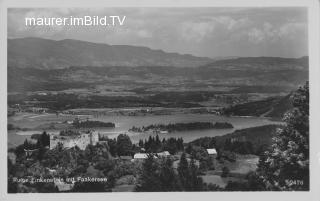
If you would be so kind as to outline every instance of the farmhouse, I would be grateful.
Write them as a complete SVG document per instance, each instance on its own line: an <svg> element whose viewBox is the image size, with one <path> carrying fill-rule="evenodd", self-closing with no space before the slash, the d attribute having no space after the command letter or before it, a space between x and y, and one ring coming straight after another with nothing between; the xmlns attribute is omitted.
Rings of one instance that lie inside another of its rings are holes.
<svg viewBox="0 0 320 201"><path fill-rule="evenodd" d="M212 149L207 149L207 151L210 157L212 157L216 158L217 156L217 152L215 148L210 148Z"/></svg>
<svg viewBox="0 0 320 201"><path fill-rule="evenodd" d="M164 152L154 153L148 153L152 155L153 155L154 158L168 157L171 156L169 152L167 151L162 151ZM136 153L133 158L132 161L137 160L141 160L146 159L148 158L148 154L146 153Z"/></svg>
<svg viewBox="0 0 320 201"><path fill-rule="evenodd" d="M137 153L135 154L134 155L134 160L144 159L148 158L148 155L145 153Z"/></svg>

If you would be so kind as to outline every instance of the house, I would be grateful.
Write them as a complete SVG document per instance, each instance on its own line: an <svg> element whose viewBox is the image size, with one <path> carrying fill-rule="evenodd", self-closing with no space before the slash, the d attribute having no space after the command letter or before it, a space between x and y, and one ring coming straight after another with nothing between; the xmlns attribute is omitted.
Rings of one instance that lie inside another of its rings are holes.
<svg viewBox="0 0 320 201"><path fill-rule="evenodd" d="M168 131L164 130L160 130L160 134L168 134Z"/></svg>
<svg viewBox="0 0 320 201"><path fill-rule="evenodd" d="M131 161L133 162L134 161L147 159L148 157L148 155L152 155L154 157L152 158L157 158L156 154L152 153L136 153Z"/></svg>
<svg viewBox="0 0 320 201"><path fill-rule="evenodd" d="M122 160L132 160L132 157L130 156L120 156L119 158Z"/></svg>
<svg viewBox="0 0 320 201"><path fill-rule="evenodd" d="M168 151L164 151L156 154L158 155L156 156L161 157L166 157L170 156L170 153Z"/></svg>
<svg viewBox="0 0 320 201"><path fill-rule="evenodd" d="M217 152L215 148L210 148L212 149L207 149L207 151L209 155L210 156L216 158L217 156Z"/></svg>
<svg viewBox="0 0 320 201"><path fill-rule="evenodd" d="M135 154L134 155L134 159L144 159L148 158L148 155L145 153L137 153Z"/></svg>
<svg viewBox="0 0 320 201"><path fill-rule="evenodd" d="M40 96L44 96L49 95L45 92L40 92L36 94Z"/></svg>

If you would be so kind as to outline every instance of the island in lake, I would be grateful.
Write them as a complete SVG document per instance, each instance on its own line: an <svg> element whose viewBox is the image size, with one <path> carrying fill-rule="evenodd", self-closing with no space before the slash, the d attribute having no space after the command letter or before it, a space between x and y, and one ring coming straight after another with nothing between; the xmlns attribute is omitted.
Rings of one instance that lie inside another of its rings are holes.
<svg viewBox="0 0 320 201"><path fill-rule="evenodd" d="M227 122L218 122L214 123L210 122L192 122L188 123L182 123L162 124L152 124L148 126L136 127L134 126L128 131L141 133L142 132L150 132L164 134L179 131L188 131L206 129L230 129L234 128L232 124Z"/></svg>

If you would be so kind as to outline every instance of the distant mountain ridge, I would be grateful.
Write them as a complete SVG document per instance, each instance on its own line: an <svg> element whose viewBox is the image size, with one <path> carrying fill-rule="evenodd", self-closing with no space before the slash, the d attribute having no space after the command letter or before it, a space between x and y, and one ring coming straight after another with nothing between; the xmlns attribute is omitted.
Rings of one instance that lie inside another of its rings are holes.
<svg viewBox="0 0 320 201"><path fill-rule="evenodd" d="M163 66L186 67L196 67L213 62L215 60L205 57L198 57L186 54L168 53L161 50L154 50L147 47L123 45L111 45L99 43L95 43L70 39L60 40L59 41L39 38L19 38L15 39L8 39L8 66L23 68L54 69L64 68L72 66L145 66Z"/></svg>
<svg viewBox="0 0 320 201"><path fill-rule="evenodd" d="M60 90L68 88L84 88L91 84L123 84L126 88L129 83L138 87L154 85L156 89L178 86L189 90L194 86L202 89L211 86L237 86L229 93L254 93L263 91L271 93L287 92L306 82L309 76L308 67L308 57L294 58L264 57L232 57L213 59L202 57L195 57L191 55L183 55L175 53L169 53L144 47L120 45L115 46L67 39L59 41L35 38L8 39L8 90L12 92L19 91L50 90Z"/></svg>
<svg viewBox="0 0 320 201"><path fill-rule="evenodd" d="M209 64L204 65L203 68L223 69L226 70L263 70L267 71L280 70L308 70L309 62L309 57L307 56L303 56L305 57L295 58L270 57L242 57L226 59L223 59L215 61Z"/></svg>

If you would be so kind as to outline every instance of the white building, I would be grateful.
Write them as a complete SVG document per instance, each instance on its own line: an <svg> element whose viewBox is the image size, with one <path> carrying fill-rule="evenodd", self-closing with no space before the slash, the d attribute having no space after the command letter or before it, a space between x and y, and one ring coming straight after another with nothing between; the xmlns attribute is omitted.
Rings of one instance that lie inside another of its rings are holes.
<svg viewBox="0 0 320 201"><path fill-rule="evenodd" d="M137 153L135 154L134 155L134 159L144 159L148 158L148 155L145 153Z"/></svg>
<svg viewBox="0 0 320 201"><path fill-rule="evenodd" d="M215 148L210 148L212 149L207 149L207 151L209 155L210 156L217 157L217 152Z"/></svg>
<svg viewBox="0 0 320 201"><path fill-rule="evenodd" d="M162 151L164 152L154 153L138 153L134 154L134 156L132 160L132 161L136 160L140 160L147 159L149 154L153 155L154 158L158 158L171 156L169 155L171 154L167 151Z"/></svg>

